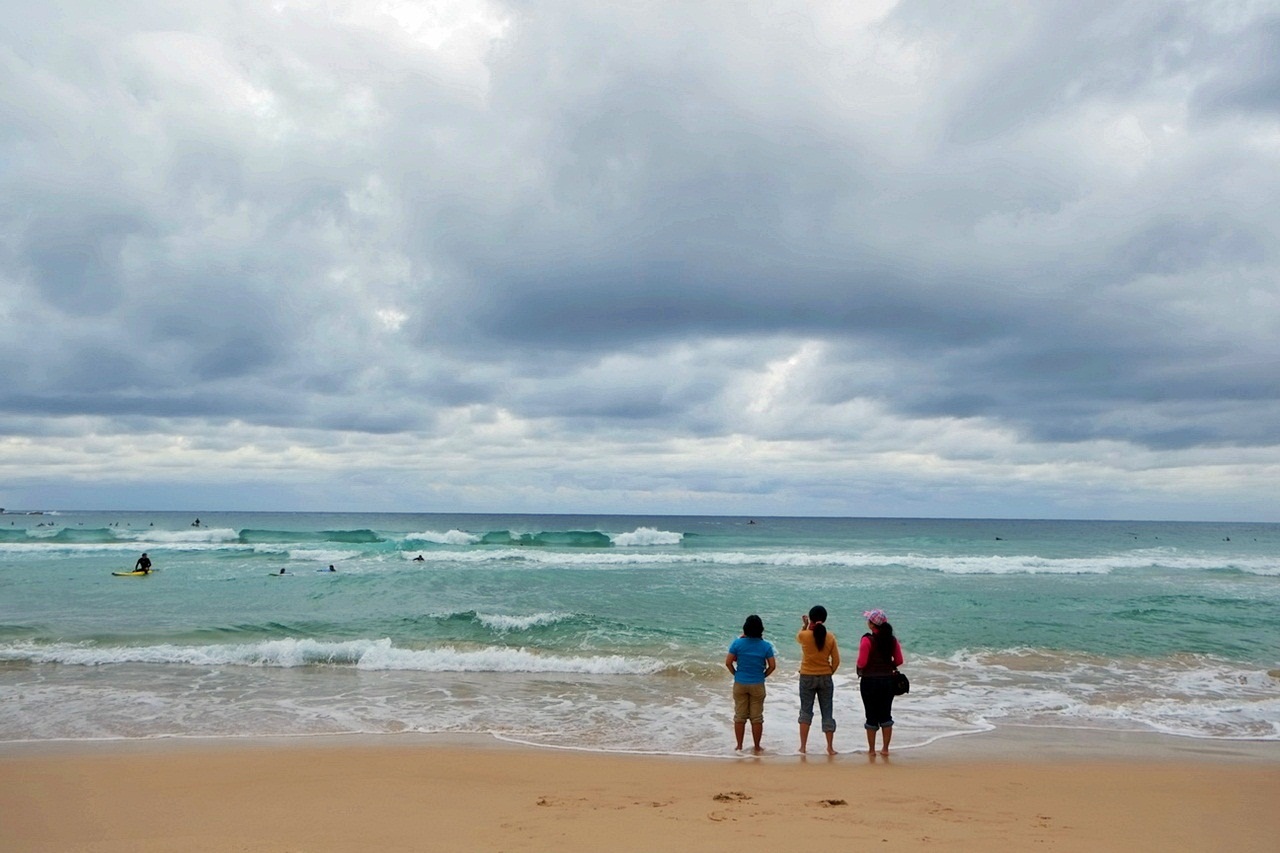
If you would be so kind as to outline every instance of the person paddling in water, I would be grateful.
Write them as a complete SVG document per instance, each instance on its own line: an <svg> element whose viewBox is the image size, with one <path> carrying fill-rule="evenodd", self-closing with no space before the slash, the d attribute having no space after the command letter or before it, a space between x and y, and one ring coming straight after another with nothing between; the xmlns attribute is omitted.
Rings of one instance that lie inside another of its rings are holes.
<svg viewBox="0 0 1280 853"><path fill-rule="evenodd" d="M138 559L135 564L134 571L146 574L150 573L152 564L146 552L144 552Z"/></svg>

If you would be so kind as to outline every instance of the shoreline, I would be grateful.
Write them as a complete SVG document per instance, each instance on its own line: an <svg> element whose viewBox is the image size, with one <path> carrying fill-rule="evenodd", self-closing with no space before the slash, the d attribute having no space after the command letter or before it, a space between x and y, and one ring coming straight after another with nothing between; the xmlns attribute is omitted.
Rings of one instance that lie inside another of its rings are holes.
<svg viewBox="0 0 1280 853"><path fill-rule="evenodd" d="M254 749L436 748L523 752L717 763L728 761L784 762L790 760L827 758L819 742L811 742L808 756L795 752L795 734L789 726L785 733L767 730L763 754L738 753L731 749L731 734L726 730L723 753L676 753L656 751L611 750L530 743L491 733L418 732L275 735L249 735L241 737L175 736L144 738L65 739L0 741L0 760L13 757ZM894 746L891 758L912 757L935 763L986 761L1007 761L1019 763L1055 763L1077 761L1263 763L1280 764L1280 741L1253 739L1213 739L1152 732L1003 723L988 731L947 735L919 745ZM850 749L847 741L833 761L867 757L865 746Z"/></svg>
<svg viewBox="0 0 1280 853"><path fill-rule="evenodd" d="M546 851L651 850L692 846L702 850L789 849L806 835L827 839L823 846L889 842L906 849L990 850L994 841L1012 849L1091 850L1269 849L1280 827L1280 742L1186 743L1171 736L1005 727L994 732L880 756L771 753L720 757L609 753L524 746L484 735L358 735L273 738L0 743L0 846L27 851L255 851L404 851L468 846L479 850ZM774 733L792 747L793 731Z"/></svg>

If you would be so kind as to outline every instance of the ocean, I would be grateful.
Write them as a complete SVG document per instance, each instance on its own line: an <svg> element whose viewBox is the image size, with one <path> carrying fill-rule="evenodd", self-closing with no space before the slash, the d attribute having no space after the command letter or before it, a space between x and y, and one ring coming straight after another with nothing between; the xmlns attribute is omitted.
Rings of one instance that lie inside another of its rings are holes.
<svg viewBox="0 0 1280 853"><path fill-rule="evenodd" d="M1280 524L1057 521L522 515L219 513L193 513L62 511L0 517L0 742L150 738L478 732L533 746L721 757L733 751L731 683L722 659L747 614L761 614L780 661L766 700L765 747L785 754L796 748L796 630L811 604L824 604L846 662L836 677L836 747L848 751L866 746L853 663L866 609L885 608L904 648L913 690L895 702L895 748L909 749L1010 724L1092 730L1154 732L1210 740L1280 740ZM113 577L146 551L157 570L149 577Z"/></svg>

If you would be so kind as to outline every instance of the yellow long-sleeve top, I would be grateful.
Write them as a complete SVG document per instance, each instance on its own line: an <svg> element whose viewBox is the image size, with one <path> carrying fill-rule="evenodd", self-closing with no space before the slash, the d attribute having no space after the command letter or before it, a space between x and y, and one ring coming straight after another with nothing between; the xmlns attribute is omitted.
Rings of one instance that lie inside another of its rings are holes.
<svg viewBox="0 0 1280 853"><path fill-rule="evenodd" d="M840 657L835 635L831 631L827 632L823 649L816 649L812 630L802 629L796 634L796 639L802 650L802 657L799 673L803 675L833 675L840 665Z"/></svg>

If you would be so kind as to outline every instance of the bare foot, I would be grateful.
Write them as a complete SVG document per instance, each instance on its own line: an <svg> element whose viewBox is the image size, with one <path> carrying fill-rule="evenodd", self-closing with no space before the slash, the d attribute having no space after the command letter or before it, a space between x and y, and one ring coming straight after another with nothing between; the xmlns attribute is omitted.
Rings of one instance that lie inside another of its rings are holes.
<svg viewBox="0 0 1280 853"><path fill-rule="evenodd" d="M807 753L806 747L803 745L801 745L798 751L802 755Z"/></svg>
<svg viewBox="0 0 1280 853"><path fill-rule="evenodd" d="M883 756L888 756L889 754L889 750L888 748L884 748L879 752Z"/></svg>
<svg viewBox="0 0 1280 853"><path fill-rule="evenodd" d="M827 750L827 754L830 755L836 755L839 753L832 747L828 747Z"/></svg>
<svg viewBox="0 0 1280 853"><path fill-rule="evenodd" d="M760 746L753 746L753 752L756 754L760 754L764 752L764 749Z"/></svg>

